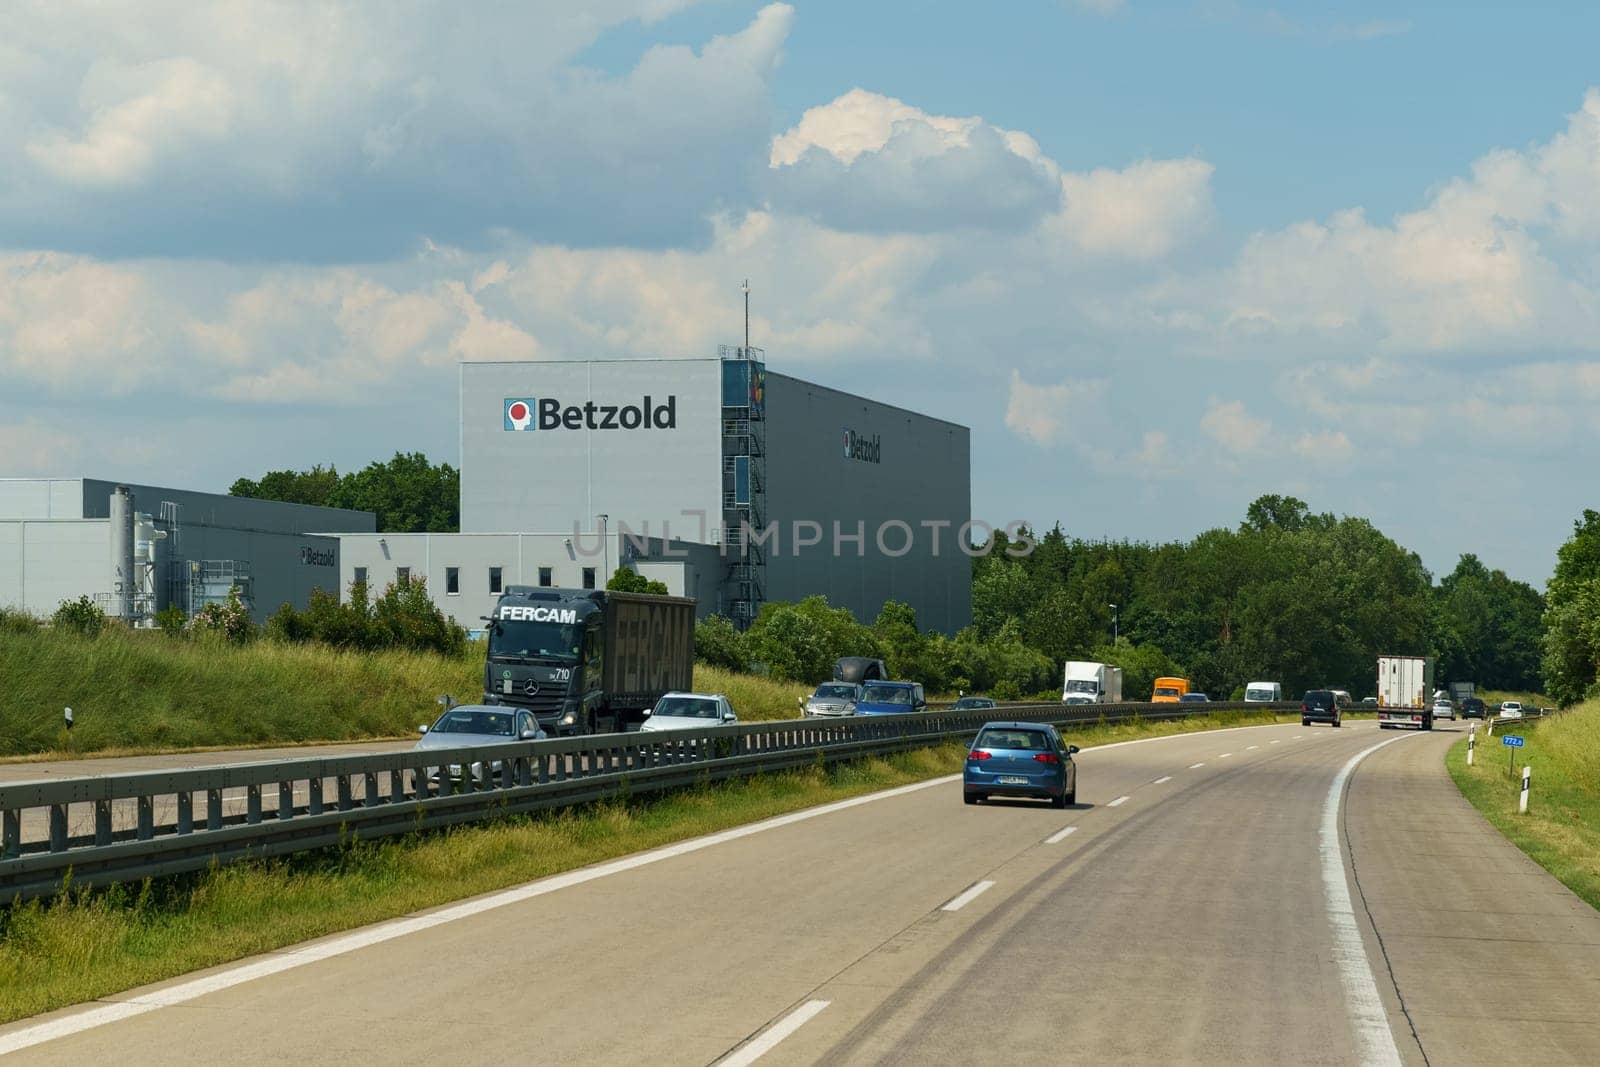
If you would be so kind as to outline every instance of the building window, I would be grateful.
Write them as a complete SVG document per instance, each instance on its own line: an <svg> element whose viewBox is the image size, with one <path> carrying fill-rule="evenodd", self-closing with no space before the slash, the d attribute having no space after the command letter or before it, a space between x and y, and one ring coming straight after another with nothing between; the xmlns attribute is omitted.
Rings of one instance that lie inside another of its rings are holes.
<svg viewBox="0 0 1600 1067"><path fill-rule="evenodd" d="M460 591L459 582L459 567L446 567L446 591L447 595L459 595Z"/></svg>
<svg viewBox="0 0 1600 1067"><path fill-rule="evenodd" d="M592 590L596 588L596 568L592 567L584 567L582 572L583 582L583 588Z"/></svg>
<svg viewBox="0 0 1600 1067"><path fill-rule="evenodd" d="M547 566L541 566L538 570L538 578L540 587L551 587L553 584L553 577L552 568Z"/></svg>
<svg viewBox="0 0 1600 1067"><path fill-rule="evenodd" d="M365 567L354 567L354 584L362 585L364 586L368 584L368 569Z"/></svg>
<svg viewBox="0 0 1600 1067"><path fill-rule="evenodd" d="M396 568L396 580L398 585L402 587L409 585L411 574L411 568L407 566L401 566Z"/></svg>
<svg viewBox="0 0 1600 1067"><path fill-rule="evenodd" d="M497 566L489 567L489 592L493 594L498 594L502 592L502 568Z"/></svg>

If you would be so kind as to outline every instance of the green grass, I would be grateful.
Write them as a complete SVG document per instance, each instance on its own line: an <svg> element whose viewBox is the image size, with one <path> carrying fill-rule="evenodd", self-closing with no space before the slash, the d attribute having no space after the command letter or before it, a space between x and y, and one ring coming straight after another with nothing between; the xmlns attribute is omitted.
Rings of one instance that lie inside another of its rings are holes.
<svg viewBox="0 0 1600 1067"><path fill-rule="evenodd" d="M1499 739L1480 739L1473 768L1465 766L1466 740L1452 746L1447 755L1447 769L1463 794L1506 837L1588 903L1600 909L1600 704L1598 700L1545 720L1527 720L1510 727L1527 742L1510 760ZM1522 765L1532 767L1529 811L1526 815L1517 812ZM1515 775L1508 774L1508 762L1515 768Z"/></svg>
<svg viewBox="0 0 1600 1067"><path fill-rule="evenodd" d="M888 758L723 783L649 800L610 803L559 813L509 818L449 831L367 843L269 862L255 862L99 892L69 891L52 900L0 908L0 1024L321 936L798 809L958 771L966 748L947 745ZM1191 721L1085 726L1069 735L1080 746L1274 721L1265 713L1225 713Z"/></svg>
<svg viewBox="0 0 1600 1067"><path fill-rule="evenodd" d="M440 694L473 703L482 699L483 645L473 645L466 659L405 652L357 653L315 645L288 645L262 640L243 646L109 627L95 639L50 629L0 630L0 757L66 758L94 754L156 752L410 737L418 723L432 721ZM728 693L743 719L755 721L796 716L795 698L810 688L696 666L695 688ZM76 727L69 733L62 727L62 709L73 707Z"/></svg>
<svg viewBox="0 0 1600 1067"><path fill-rule="evenodd" d="M1521 702L1524 706L1543 707L1555 707L1557 703L1547 696L1539 693L1502 691L1480 691L1474 694L1491 706L1509 700Z"/></svg>

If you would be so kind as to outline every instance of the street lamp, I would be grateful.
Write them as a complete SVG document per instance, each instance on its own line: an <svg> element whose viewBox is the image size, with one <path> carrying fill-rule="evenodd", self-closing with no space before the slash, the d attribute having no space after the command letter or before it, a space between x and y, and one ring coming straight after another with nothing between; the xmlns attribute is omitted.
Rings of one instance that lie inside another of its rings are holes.
<svg viewBox="0 0 1600 1067"><path fill-rule="evenodd" d="M1113 613L1113 647L1118 643L1119 635L1118 605L1114 604L1107 604Z"/></svg>
<svg viewBox="0 0 1600 1067"><path fill-rule="evenodd" d="M610 576L609 565L609 548L606 537L608 514L601 513L596 516L600 524L600 534L602 545L603 558L602 575L602 581L608 581Z"/></svg>

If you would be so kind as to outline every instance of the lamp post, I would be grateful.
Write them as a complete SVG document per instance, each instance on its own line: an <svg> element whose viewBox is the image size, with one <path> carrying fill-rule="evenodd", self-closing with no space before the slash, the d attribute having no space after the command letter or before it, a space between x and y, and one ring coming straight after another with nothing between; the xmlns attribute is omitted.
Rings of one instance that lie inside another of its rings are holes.
<svg viewBox="0 0 1600 1067"><path fill-rule="evenodd" d="M1113 613L1113 646L1117 645L1119 638L1119 625L1118 606L1115 604L1107 604Z"/></svg>
<svg viewBox="0 0 1600 1067"><path fill-rule="evenodd" d="M600 534L602 545L603 560L602 571L602 582L608 582L610 577L609 566L609 548L606 535L608 519L608 514L602 512L596 516L600 524Z"/></svg>

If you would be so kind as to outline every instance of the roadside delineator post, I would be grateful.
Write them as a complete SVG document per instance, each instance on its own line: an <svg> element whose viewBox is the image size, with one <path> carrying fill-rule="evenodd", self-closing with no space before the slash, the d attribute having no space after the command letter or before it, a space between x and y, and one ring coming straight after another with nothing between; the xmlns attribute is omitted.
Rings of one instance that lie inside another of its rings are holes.
<svg viewBox="0 0 1600 1067"><path fill-rule="evenodd" d="M1467 766L1472 766L1474 761L1474 751L1476 728L1476 723L1470 725L1466 759Z"/></svg>
<svg viewBox="0 0 1600 1067"><path fill-rule="evenodd" d="M1524 764L1522 775L1521 791L1519 801L1519 814L1526 814L1528 809L1531 774L1531 766Z"/></svg>

